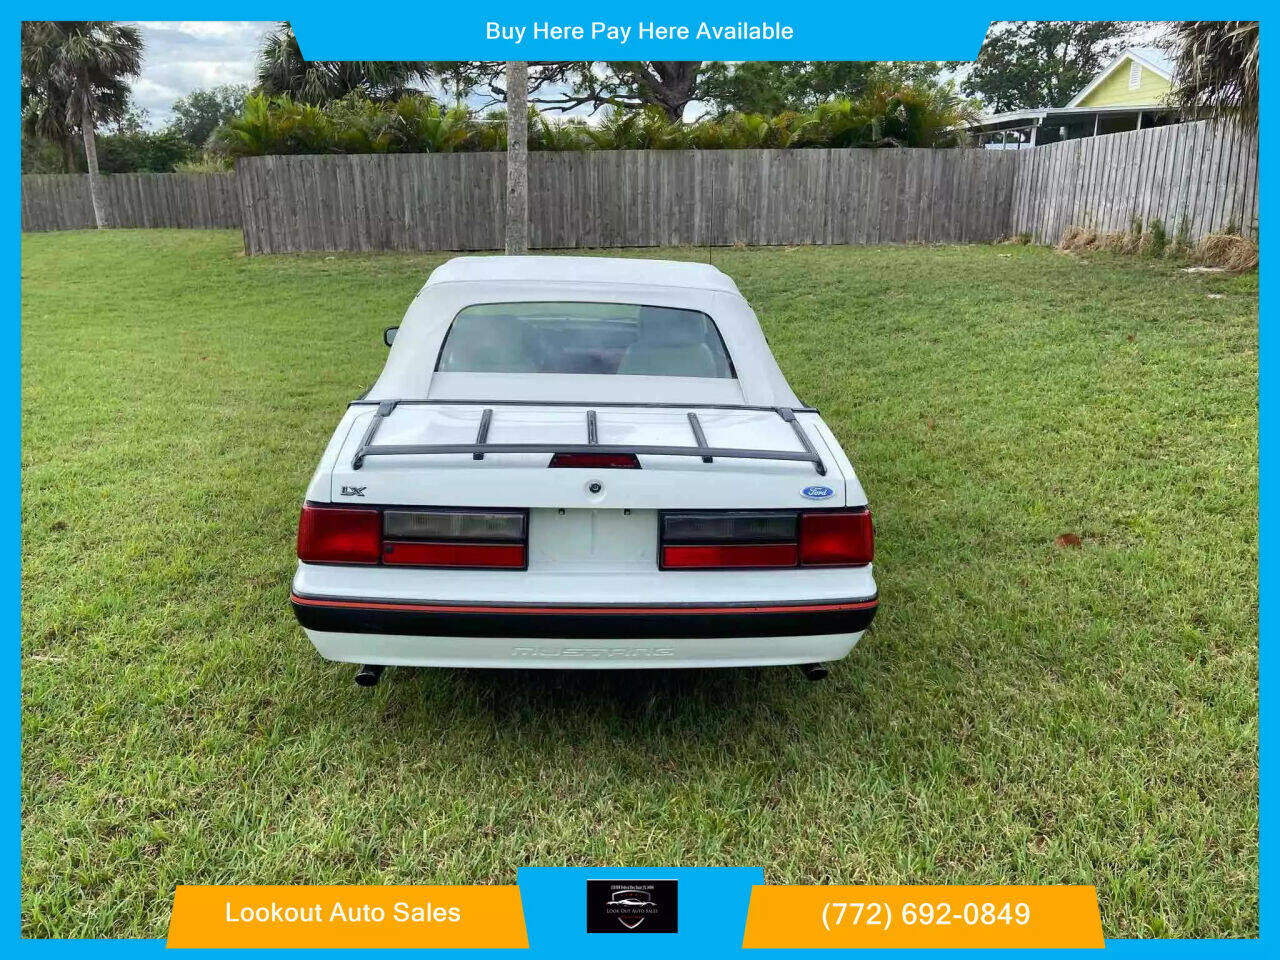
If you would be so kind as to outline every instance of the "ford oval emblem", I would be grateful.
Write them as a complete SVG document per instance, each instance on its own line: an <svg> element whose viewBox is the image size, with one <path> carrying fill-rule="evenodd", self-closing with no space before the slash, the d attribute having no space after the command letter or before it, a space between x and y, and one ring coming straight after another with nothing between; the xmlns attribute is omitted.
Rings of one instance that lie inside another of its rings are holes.
<svg viewBox="0 0 1280 960"><path fill-rule="evenodd" d="M804 497L814 500L819 500L828 498L832 496L834 492L831 488L819 485L805 487L801 492Z"/></svg>

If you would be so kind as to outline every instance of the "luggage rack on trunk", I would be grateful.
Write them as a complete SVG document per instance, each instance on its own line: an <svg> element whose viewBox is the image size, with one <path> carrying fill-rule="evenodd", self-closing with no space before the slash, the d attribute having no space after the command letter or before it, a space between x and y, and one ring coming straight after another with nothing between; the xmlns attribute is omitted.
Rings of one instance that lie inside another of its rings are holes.
<svg viewBox="0 0 1280 960"><path fill-rule="evenodd" d="M708 464L716 458L773 460L811 463L819 476L826 476L826 467L792 408L739 406L723 404L627 403L573 403L561 401L512 401L466 400L429 401L399 400L371 401L360 400L353 403L361 405L376 405L377 409L352 460L352 470L360 470L367 456L469 454L481 461L486 454L515 453L619 454L698 457ZM465 444L373 444L381 423L400 405L434 404L481 406L483 410L475 443ZM488 443L487 438L493 415L492 407L500 405L535 406L564 406L586 408L586 444L537 443ZM695 409L725 409L771 411L790 424L803 449L799 451L709 447ZM602 444L597 442L596 413L594 407L662 408L686 409L694 446L666 445Z"/></svg>

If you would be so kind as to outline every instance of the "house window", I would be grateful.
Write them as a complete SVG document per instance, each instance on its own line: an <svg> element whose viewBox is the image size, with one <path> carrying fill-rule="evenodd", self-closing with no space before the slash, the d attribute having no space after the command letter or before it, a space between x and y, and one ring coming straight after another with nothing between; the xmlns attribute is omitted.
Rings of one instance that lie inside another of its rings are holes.
<svg viewBox="0 0 1280 960"><path fill-rule="evenodd" d="M1141 82L1142 68L1141 64L1131 59L1128 86L1130 90L1135 90L1139 88Z"/></svg>

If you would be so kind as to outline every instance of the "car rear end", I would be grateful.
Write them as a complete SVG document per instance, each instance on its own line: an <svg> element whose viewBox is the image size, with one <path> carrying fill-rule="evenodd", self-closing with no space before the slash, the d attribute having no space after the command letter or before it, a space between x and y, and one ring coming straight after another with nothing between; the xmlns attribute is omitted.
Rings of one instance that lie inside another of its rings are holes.
<svg viewBox="0 0 1280 960"><path fill-rule="evenodd" d="M863 489L829 428L814 411L729 404L424 401L353 404L314 477L301 516L292 602L296 615L319 652L328 659L366 664L512 668L645 668L806 664L840 659L856 644L876 613L872 523Z"/></svg>

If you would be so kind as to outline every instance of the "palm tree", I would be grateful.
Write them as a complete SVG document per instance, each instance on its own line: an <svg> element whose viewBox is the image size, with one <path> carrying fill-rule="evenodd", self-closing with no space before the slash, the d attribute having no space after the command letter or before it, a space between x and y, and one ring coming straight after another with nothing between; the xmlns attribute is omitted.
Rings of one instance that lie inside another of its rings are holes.
<svg viewBox="0 0 1280 960"><path fill-rule="evenodd" d="M72 93L49 82L29 82L24 73L21 84L21 130L24 140L44 140L60 144L65 152L66 173L76 173L75 146L75 131L70 125L67 107Z"/></svg>
<svg viewBox="0 0 1280 960"><path fill-rule="evenodd" d="M1248 124L1257 123L1259 102L1259 21L1179 21L1172 24L1167 38L1175 59L1174 81L1172 97L1185 113L1194 117L1207 114L1232 116Z"/></svg>
<svg viewBox="0 0 1280 960"><path fill-rule="evenodd" d="M424 84L431 76L430 64L425 61L312 61L304 58L290 23L282 22L277 30L267 36L258 54L257 77L259 91L273 96L286 95L299 102L321 105L355 92L375 100L395 100L415 90L414 84Z"/></svg>
<svg viewBox="0 0 1280 960"><path fill-rule="evenodd" d="M83 140L95 225L101 229L107 225L98 168L95 133L95 123L117 117L124 112L128 93L127 79L136 76L141 68L143 44L138 28L111 21L37 21L23 23L21 59L25 124L31 133L62 140L68 147L68 163L73 162L69 141L71 133L78 128Z"/></svg>

